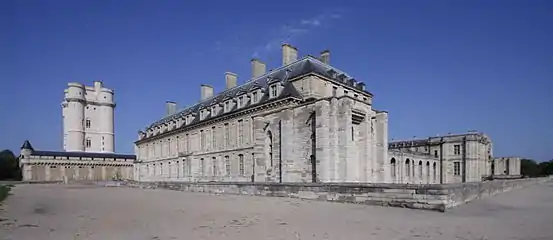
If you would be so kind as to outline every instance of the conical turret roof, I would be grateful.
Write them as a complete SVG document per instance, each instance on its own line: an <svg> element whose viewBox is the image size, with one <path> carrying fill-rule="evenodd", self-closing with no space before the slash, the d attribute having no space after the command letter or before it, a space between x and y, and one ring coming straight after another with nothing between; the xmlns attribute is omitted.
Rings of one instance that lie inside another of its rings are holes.
<svg viewBox="0 0 553 240"><path fill-rule="evenodd" d="M32 146L28 140L25 140L25 141L21 147L21 149L27 149L34 150Z"/></svg>

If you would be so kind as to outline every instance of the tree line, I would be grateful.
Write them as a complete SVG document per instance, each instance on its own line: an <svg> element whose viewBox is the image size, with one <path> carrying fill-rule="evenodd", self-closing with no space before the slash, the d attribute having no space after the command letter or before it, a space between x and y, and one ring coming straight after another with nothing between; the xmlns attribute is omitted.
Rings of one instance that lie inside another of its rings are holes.
<svg viewBox="0 0 553 240"><path fill-rule="evenodd" d="M553 175L553 159L551 160L538 163L535 161L531 159L522 159L521 162L521 174L525 177L541 177L546 176Z"/></svg>
<svg viewBox="0 0 553 240"><path fill-rule="evenodd" d="M12 151L8 150L4 150L0 152L0 180L21 180L21 170L19 166L19 159L14 155Z"/></svg>

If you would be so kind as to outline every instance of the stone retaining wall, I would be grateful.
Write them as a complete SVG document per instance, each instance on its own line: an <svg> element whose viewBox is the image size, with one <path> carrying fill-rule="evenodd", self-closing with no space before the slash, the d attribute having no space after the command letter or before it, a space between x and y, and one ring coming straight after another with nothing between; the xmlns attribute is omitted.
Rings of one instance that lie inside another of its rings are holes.
<svg viewBox="0 0 553 240"><path fill-rule="evenodd" d="M356 184L352 183L344 184L318 184L278 183L199 183L177 182L125 182L126 186L154 189L159 188L182 191L211 193L218 194L227 194L261 196L284 197L313 200L374 205L443 211L470 201L510 190L551 180L553 178L536 178L534 179L502 180L476 183L433 185L379 184Z"/></svg>

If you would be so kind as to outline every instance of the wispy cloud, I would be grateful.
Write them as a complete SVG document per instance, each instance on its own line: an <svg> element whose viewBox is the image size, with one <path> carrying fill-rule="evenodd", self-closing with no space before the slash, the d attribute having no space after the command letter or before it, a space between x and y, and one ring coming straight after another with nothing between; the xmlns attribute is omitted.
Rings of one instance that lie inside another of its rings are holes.
<svg viewBox="0 0 553 240"><path fill-rule="evenodd" d="M334 20L341 18L343 14L343 10L334 10L334 11L317 15L317 16L311 18L301 19L301 20L284 25L277 29L272 35L268 41L254 48L254 53L253 51L252 57L256 58L267 53L279 48L282 43L286 42L290 42L295 40L299 37L327 24Z"/></svg>
<svg viewBox="0 0 553 240"><path fill-rule="evenodd" d="M343 9L335 9L309 18L297 19L275 28L268 32L256 34L254 39L250 33L239 33L231 38L218 41L214 43L214 50L220 52L227 54L233 59L238 62L242 62L244 55L249 55L254 58L260 58L274 51L279 51L282 43L295 43L299 38L319 29L327 27L334 21L344 16L345 12ZM264 40L261 41L257 40L260 38Z"/></svg>

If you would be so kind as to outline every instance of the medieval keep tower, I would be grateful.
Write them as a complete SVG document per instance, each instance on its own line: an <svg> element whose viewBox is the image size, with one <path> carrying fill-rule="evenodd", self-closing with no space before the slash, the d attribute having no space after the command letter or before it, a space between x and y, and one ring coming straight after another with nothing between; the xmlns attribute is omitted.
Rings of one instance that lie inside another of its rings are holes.
<svg viewBox="0 0 553 240"><path fill-rule="evenodd" d="M93 86L88 86L78 83L69 83L68 88L63 91L65 95L62 104L63 126L63 149L68 152L91 152L114 153L114 110L115 106L114 99L114 90L103 87L103 82L95 80Z"/></svg>

